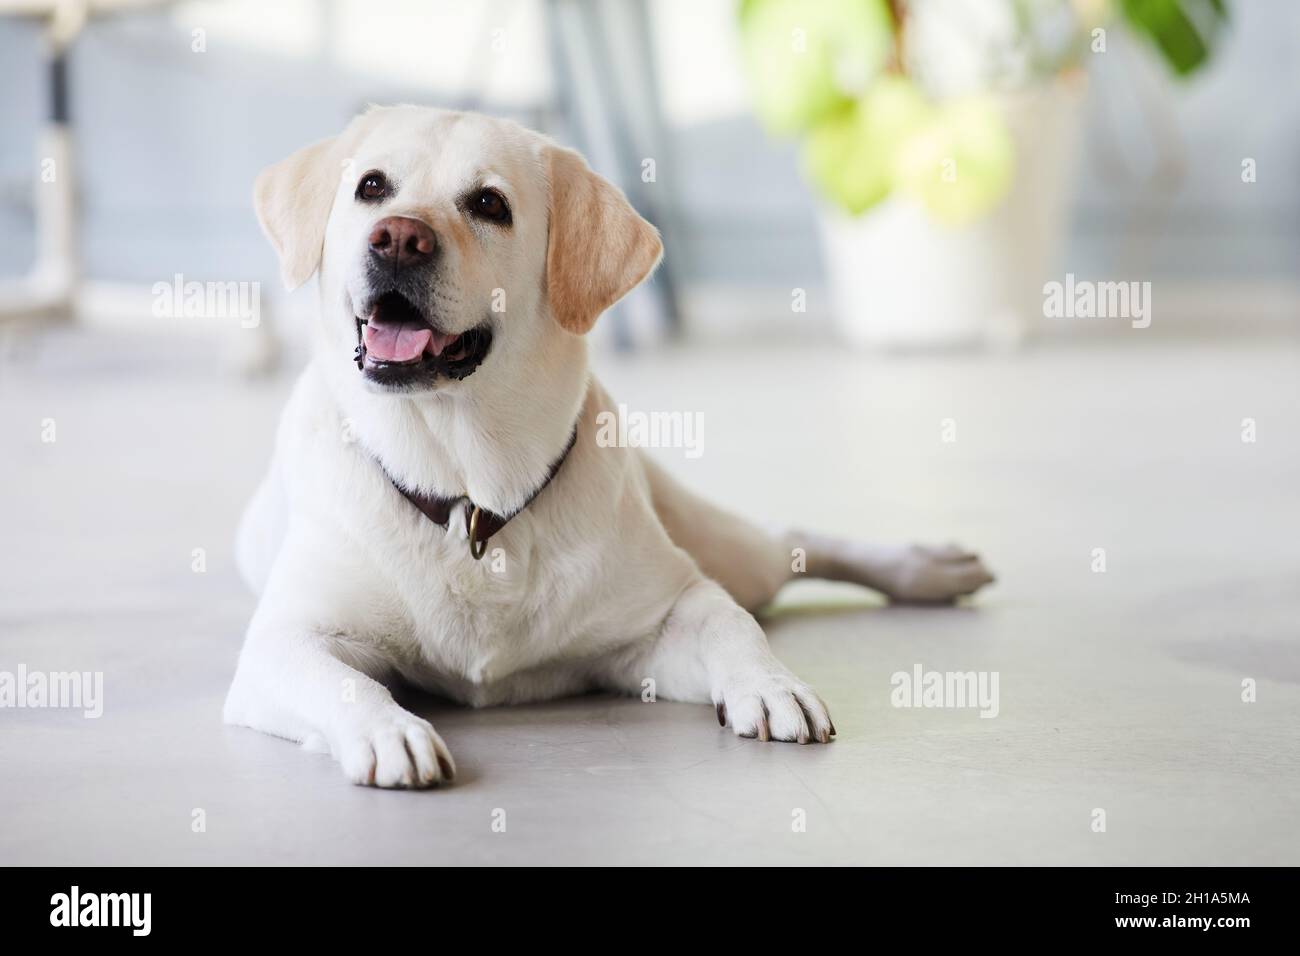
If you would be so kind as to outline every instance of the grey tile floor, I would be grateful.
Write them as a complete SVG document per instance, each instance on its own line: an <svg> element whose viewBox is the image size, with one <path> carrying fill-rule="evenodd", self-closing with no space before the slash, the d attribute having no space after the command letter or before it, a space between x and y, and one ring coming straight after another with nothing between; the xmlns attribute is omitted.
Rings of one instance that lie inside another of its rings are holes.
<svg viewBox="0 0 1300 956"><path fill-rule="evenodd" d="M710 707L599 697L476 712L418 699L455 753L461 778L445 792L393 793L350 787L328 758L219 721L220 705L252 604L231 566L232 526L265 461L285 381L250 386L217 372L206 340L123 338L63 330L36 337L7 332L0 374L0 669L103 671L104 713L95 721L68 710L0 709L0 863L867 863L1300 864L1300 350L1294 340L1168 341L1138 334L999 357L860 358L832 350L702 350L599 363L605 383L633 408L704 412L704 456L660 451L660 460L698 488L760 518L882 540L960 540L984 551L1000 581L970 606L953 609L890 608L858 589L807 582L788 589L766 624L777 653L827 698L841 735L828 748L740 741L717 727ZM997 672L1000 713L892 707L891 674L925 670ZM1242 419L1256 420L1257 442L1242 442ZM1256 702L1242 702L1242 680L1256 681ZM1106 573L1093 572L1094 548L1105 548ZM1094 810L1105 810L1106 832L1093 832ZM956 441L941 441L944 419L952 419Z"/></svg>

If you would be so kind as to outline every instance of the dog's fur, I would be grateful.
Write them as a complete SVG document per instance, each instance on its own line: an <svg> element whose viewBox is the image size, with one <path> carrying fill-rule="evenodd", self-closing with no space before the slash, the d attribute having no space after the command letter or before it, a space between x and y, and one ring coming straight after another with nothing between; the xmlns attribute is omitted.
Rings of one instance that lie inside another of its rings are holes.
<svg viewBox="0 0 1300 956"><path fill-rule="evenodd" d="M588 369L584 334L604 311L648 275L662 254L658 234L581 157L516 124L473 114L398 107L369 110L339 136L305 148L260 175L255 192L256 208L292 289L319 272L321 307L317 349L282 415L272 467L246 511L237 540L241 572L260 596L225 706L225 720L328 749L354 783L414 788L446 781L455 773L451 755L432 725L397 705L383 681L398 680L476 707L539 700L596 689L638 693L650 678L659 698L714 703L719 717L742 737L826 743L835 731L823 701L774 657L753 615L792 575L792 549L805 549L807 575L857 582L901 600L945 601L991 581L977 557L956 548L872 547L805 533L776 538L690 494L635 448L598 446L596 415L615 406ZM494 338L483 363L466 379L379 386L354 361L361 304L377 293L366 240L376 221L389 215L419 219L438 239L437 262L421 279L435 326L453 334L488 324ZM460 509L444 529L424 517L393 485L447 497L465 494L482 507L507 515L527 502L565 446L576 424L576 443L552 482L488 544L488 558L472 560ZM514 220L506 227L467 214L464 197L486 184L505 196ZM381 170L397 189L379 204L356 199L358 178Z"/></svg>

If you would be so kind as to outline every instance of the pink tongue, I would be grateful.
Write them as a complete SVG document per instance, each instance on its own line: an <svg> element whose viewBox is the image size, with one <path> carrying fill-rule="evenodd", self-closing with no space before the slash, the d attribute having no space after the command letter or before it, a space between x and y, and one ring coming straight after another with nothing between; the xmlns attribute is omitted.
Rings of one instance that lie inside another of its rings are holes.
<svg viewBox="0 0 1300 956"><path fill-rule="evenodd" d="M432 334L428 349L435 357L440 356L445 349L459 337L455 334L433 333Z"/></svg>
<svg viewBox="0 0 1300 956"><path fill-rule="evenodd" d="M386 324L380 325L370 322L364 328L364 341L368 355L377 361L390 362L407 362L415 360L421 356L433 335L432 330L426 327L417 327L414 323Z"/></svg>

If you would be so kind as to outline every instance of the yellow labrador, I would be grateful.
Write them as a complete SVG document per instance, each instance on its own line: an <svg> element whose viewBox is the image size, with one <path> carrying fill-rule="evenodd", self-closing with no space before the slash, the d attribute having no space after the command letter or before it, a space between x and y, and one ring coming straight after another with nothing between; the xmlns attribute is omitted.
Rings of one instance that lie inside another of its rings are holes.
<svg viewBox="0 0 1300 956"><path fill-rule="evenodd" d="M747 738L826 743L836 733L824 702L774 656L750 611L768 602L792 575L791 549L805 549L808 575L858 582L898 599L942 601L973 592L991 579L977 558L959 549L883 548L798 533L776 538L692 495L638 450L596 441L597 416L616 407L588 369L585 331L653 270L663 252L659 235L581 156L513 123L479 115L402 106L368 111L336 137L311 145L263 172L255 187L256 210L292 289L319 272L320 313L315 354L283 412L272 466L242 520L237 549L241 572L260 596L225 706L224 719L330 751L354 783L415 788L449 780L455 772L450 751L431 725L398 705L383 682L397 679L477 707L544 699L600 688L637 693L650 678L661 698L714 703L719 720Z"/></svg>

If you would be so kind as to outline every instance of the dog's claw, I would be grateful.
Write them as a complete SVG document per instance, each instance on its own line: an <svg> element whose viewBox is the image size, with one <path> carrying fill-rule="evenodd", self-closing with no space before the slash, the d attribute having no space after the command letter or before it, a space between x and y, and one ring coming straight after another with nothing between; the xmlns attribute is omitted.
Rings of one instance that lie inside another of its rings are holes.
<svg viewBox="0 0 1300 956"><path fill-rule="evenodd" d="M805 744L829 742L834 733L825 704L812 689L784 670L775 670L770 673L728 683L714 689L712 694L720 724L730 727L737 736L764 741L780 740Z"/></svg>
<svg viewBox="0 0 1300 956"><path fill-rule="evenodd" d="M823 743L826 742L824 729L820 734L816 730L816 722L804 702L795 697L808 730L814 733L818 733L818 740ZM799 744L807 744L811 742L811 738L809 733L801 730L796 739Z"/></svg>

